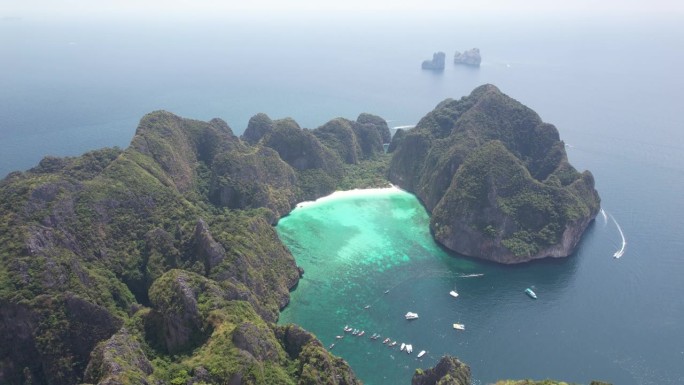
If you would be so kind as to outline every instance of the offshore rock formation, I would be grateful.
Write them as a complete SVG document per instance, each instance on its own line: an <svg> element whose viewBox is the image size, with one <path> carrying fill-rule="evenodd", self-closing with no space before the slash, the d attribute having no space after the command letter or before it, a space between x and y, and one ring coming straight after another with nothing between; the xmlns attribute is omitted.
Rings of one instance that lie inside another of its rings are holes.
<svg viewBox="0 0 684 385"><path fill-rule="evenodd" d="M320 196L334 190L350 166L382 155L382 144L390 135L385 121L363 113L356 122L330 123L319 132L301 129L292 119L274 121L262 114L253 117L243 139L236 137L228 125L218 118L207 122L185 119L162 110L144 116L128 149L104 149L69 158L46 157L33 170L12 173L0 183L0 384L128 384L213 383L354 384L358 383L345 361L330 355L315 337L304 331L286 334L274 324L301 274L292 256L280 241L271 224L290 211L296 202ZM342 156L341 148L328 148L338 138L354 144L355 158Z"/></svg>
<svg viewBox="0 0 684 385"><path fill-rule="evenodd" d="M564 146L555 127L542 121L536 113L502 93L491 84L476 88L470 95L459 100L445 100L421 120L415 128L401 135L396 135L392 145L393 153L389 174L391 182L417 195L432 213L430 227L435 239L444 246L458 253L502 263L518 263L549 256L564 257L573 252L583 232L598 212L600 203L591 172L578 173L568 162Z"/></svg>
<svg viewBox="0 0 684 385"><path fill-rule="evenodd" d="M469 385L471 382L471 377L470 368L456 358L448 356L443 356L435 367L425 370L417 369L412 379L411 385Z"/></svg>
<svg viewBox="0 0 684 385"><path fill-rule="evenodd" d="M445 52L438 52L433 54L432 60L426 60L422 62L421 68L424 70L431 70L440 71L444 70L445 66Z"/></svg>
<svg viewBox="0 0 684 385"><path fill-rule="evenodd" d="M466 65L479 67L481 62L481 57L480 52L478 48L473 48L462 53L456 51L454 57L454 64L462 64Z"/></svg>

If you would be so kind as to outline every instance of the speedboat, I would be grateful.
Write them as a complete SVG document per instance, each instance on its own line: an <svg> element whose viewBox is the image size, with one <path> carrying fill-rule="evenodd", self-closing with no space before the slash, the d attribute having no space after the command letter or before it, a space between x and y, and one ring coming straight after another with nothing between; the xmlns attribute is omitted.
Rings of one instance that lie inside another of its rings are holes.
<svg viewBox="0 0 684 385"><path fill-rule="evenodd" d="M383 340L383 344L386 344L392 340L389 338L385 338L387 339Z"/></svg>
<svg viewBox="0 0 684 385"><path fill-rule="evenodd" d="M537 295L536 294L531 288L527 288L526 290L525 288L525 293L529 296L534 299L537 299Z"/></svg>
<svg viewBox="0 0 684 385"><path fill-rule="evenodd" d="M390 343L389 346L392 347L396 345L397 343L397 341L394 341Z"/></svg>
<svg viewBox="0 0 684 385"><path fill-rule="evenodd" d="M362 331L358 333L357 336L360 337L364 335L365 333L365 331Z"/></svg>
<svg viewBox="0 0 684 385"><path fill-rule="evenodd" d="M421 357L427 353L425 352L427 351L423 350L419 352L417 356L417 358L421 358Z"/></svg>
<svg viewBox="0 0 684 385"><path fill-rule="evenodd" d="M406 344L404 343L402 343L400 347L400 351L403 351L405 348Z"/></svg>
<svg viewBox="0 0 684 385"><path fill-rule="evenodd" d="M350 326L349 328L348 325L345 325L344 329L343 327L344 332L351 332L353 330Z"/></svg>
<svg viewBox="0 0 684 385"><path fill-rule="evenodd" d="M406 350L407 354L411 354L413 349L412 345L408 344L407 346L406 344Z"/></svg>
<svg viewBox="0 0 684 385"><path fill-rule="evenodd" d="M450 291L449 293L452 297L457 298L459 294L454 290Z"/></svg>
<svg viewBox="0 0 684 385"><path fill-rule="evenodd" d="M419 317L417 313L409 312L407 313L406 313L405 317L407 320L411 320L419 318Z"/></svg>
<svg viewBox="0 0 684 385"><path fill-rule="evenodd" d="M465 328L464 324L454 323L453 326L454 329L461 330L465 330Z"/></svg>

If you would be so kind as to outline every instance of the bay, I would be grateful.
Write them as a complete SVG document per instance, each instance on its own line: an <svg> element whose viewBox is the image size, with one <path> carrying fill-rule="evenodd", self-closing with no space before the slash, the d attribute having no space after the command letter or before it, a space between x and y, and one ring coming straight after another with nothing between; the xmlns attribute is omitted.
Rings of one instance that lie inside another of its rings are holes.
<svg viewBox="0 0 684 385"><path fill-rule="evenodd" d="M681 111L684 82L684 30L681 15L639 15L626 18L611 14L583 15L388 14L301 15L297 17L221 15L207 18L104 20L36 19L0 20L0 175L34 166L44 155L74 155L103 146L127 146L142 115L159 108L196 119L224 118L239 135L252 115L266 111L272 118L293 117L304 127L314 128L337 116L353 119L363 111L385 117L391 126L412 125L444 98L458 98L488 82L537 111L544 120L557 125L573 166L593 171L604 209L616 219L626 235L625 255L617 261L611 257L622 243L615 224L598 219L585 236L577 253L568 259L536 262L515 267L487 264L444 253L428 238L425 211L409 196L394 193L389 197L327 203L365 221L359 225L346 218L336 230L304 225L285 240L291 246L319 231L326 248L317 253L293 247L292 252L303 266L308 253L316 257L280 320L295 319L327 342L347 323L402 339L430 352L422 362L398 356L393 360L370 344L341 344L332 350L346 359L368 384L407 383L414 368L431 366L441 353L455 354L473 367L475 380L483 384L498 378L549 377L581 382L597 377L618 384L684 384L684 284L681 251L684 246L684 116ZM419 70L420 62L439 50L447 52L479 47L484 59L480 69L448 66L442 74ZM337 316L327 322L318 312L296 313L300 303L315 303ZM339 249L348 255L333 268L321 264ZM361 245L351 247L337 236L346 228ZM538 288L539 300L531 301L521 293L529 284ZM305 294L309 282L327 291L325 297ZM400 317L411 309L422 315L415 323L408 324ZM447 325L461 320L467 331L455 334ZM278 227L304 213L317 206L294 211ZM463 294L454 302L447 294L454 286ZM479 278L459 278L471 272L485 274ZM373 312L361 311L368 301ZM381 247L370 240L385 239ZM396 216L403 225L389 223Z"/></svg>

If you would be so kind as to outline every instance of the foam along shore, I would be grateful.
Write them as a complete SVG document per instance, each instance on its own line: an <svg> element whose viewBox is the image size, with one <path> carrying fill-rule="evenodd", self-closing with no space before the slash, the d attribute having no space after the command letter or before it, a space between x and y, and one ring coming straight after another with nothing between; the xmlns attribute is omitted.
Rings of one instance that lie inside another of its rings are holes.
<svg viewBox="0 0 684 385"><path fill-rule="evenodd" d="M391 187L364 189L358 189L342 191L336 191L329 195L319 198L314 201L307 201L301 202L296 205L294 210L301 208L314 206L318 204L324 203L337 200L362 197L369 197L386 196L405 193L407 192L393 185L389 186Z"/></svg>

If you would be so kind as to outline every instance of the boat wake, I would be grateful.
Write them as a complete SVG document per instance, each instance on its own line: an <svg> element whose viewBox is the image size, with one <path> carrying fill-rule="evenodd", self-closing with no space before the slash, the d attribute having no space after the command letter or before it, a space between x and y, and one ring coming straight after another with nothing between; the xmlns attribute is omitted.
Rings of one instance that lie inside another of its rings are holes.
<svg viewBox="0 0 684 385"><path fill-rule="evenodd" d="M621 248L614 253L613 256L615 259L622 257L625 251L626 245L626 239L620 225L619 224L611 214L610 216L612 220L616 226L620 234L621 238Z"/></svg>
<svg viewBox="0 0 684 385"><path fill-rule="evenodd" d="M461 278L471 278L484 276L484 274L480 273L476 273L478 274L468 274L458 276Z"/></svg>
<svg viewBox="0 0 684 385"><path fill-rule="evenodd" d="M607 215L604 209L602 207L600 211L600 212L603 218L604 222L604 228L607 225L608 221Z"/></svg>

